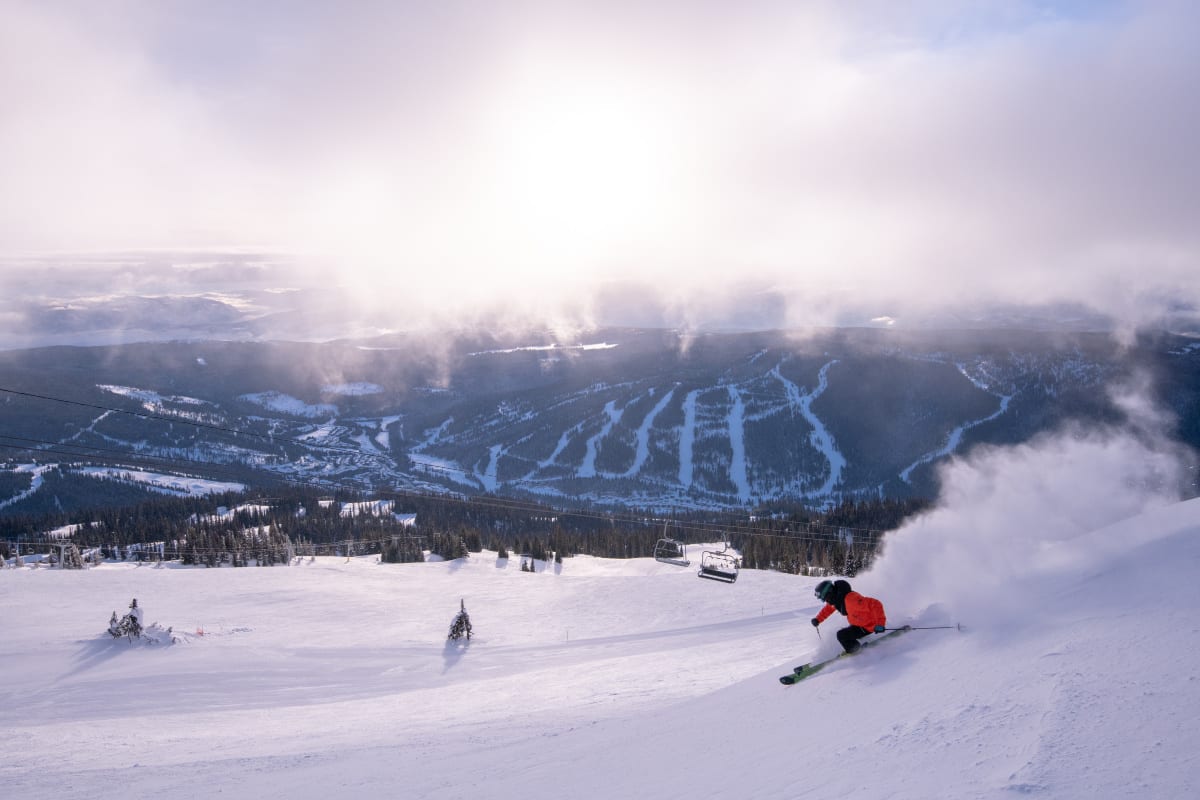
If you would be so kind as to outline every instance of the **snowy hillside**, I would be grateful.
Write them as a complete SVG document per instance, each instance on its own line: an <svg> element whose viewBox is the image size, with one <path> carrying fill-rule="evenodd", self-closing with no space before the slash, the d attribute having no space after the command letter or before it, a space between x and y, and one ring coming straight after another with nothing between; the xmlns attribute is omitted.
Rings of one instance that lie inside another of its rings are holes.
<svg viewBox="0 0 1200 800"><path fill-rule="evenodd" d="M846 659L793 688L779 685L778 674L830 650L840 616L813 632L815 579L746 570L734 585L698 580L695 571L643 559L623 562L576 557L532 575L487 553L452 562L382 566L372 559L319 559L287 568L207 570L120 564L78 572L26 568L0 571L0 593L7 623L0 645L0 782L7 798L417 798L1000 798L1195 797L1200 789L1200 667L1200 587L1200 499L1174 504L1137 476L1164 475L1172 463L1134 440L1073 436L954 463L942 507L891 536L873 572L853 578L855 588L884 600L891 623L962 624L965 630L914 631ZM178 644L135 645L103 634L111 610L123 611L135 596L147 621L173 627ZM446 633L462 599L477 634L468 645L446 644Z"/></svg>
<svg viewBox="0 0 1200 800"><path fill-rule="evenodd" d="M148 484L129 481L139 468L261 487L284 481L365 490L384 485L410 491L489 493L554 504L665 509L739 509L795 503L826 507L845 498L935 496L937 466L980 445L1024 442L1073 420L1109 425L1122 417L1111 392L1157 375L1145 392L1178 419L1171 438L1200 447L1200 351L1188 350L1186 337L1147 337L1128 349L1101 335L1056 336L1009 332L924 332L853 330L706 335L686 346L674 331L610 330L570 347L540 338L453 337L437 348L400 338L320 345L193 342L55 351L0 351L0 398L6 410L0 443L12 460L0 463L0 514L68 512L127 503L174 484L168 477ZM77 467L81 462L112 467L122 476L121 488ZM46 468L35 486L21 469L34 461Z"/></svg>

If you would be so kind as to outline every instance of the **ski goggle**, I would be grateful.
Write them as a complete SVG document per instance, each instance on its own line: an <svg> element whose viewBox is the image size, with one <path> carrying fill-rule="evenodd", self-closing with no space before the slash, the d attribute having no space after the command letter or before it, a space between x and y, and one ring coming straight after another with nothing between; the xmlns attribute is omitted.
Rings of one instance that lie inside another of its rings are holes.
<svg viewBox="0 0 1200 800"><path fill-rule="evenodd" d="M831 591L833 587L832 581L822 581L815 587L814 594L820 600L824 601Z"/></svg>

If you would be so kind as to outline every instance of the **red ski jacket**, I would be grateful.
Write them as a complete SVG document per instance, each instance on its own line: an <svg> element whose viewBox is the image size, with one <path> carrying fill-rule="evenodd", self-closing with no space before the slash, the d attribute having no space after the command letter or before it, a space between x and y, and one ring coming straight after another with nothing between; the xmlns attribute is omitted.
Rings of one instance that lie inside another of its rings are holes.
<svg viewBox="0 0 1200 800"><path fill-rule="evenodd" d="M877 625L886 627L886 618L883 606L879 600L851 591L845 597L846 616L850 624L871 630ZM831 604L826 603L816 616L817 622L822 622L834 613L837 609Z"/></svg>

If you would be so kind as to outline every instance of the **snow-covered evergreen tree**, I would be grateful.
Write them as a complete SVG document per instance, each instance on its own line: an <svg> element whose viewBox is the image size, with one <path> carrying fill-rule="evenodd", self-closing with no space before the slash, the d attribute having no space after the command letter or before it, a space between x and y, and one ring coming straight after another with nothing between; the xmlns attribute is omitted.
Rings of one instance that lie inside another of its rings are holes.
<svg viewBox="0 0 1200 800"><path fill-rule="evenodd" d="M458 640L465 637L469 642L472 632L472 628L469 616L465 609L465 601L460 599L460 610L453 620L448 636L448 640Z"/></svg>
<svg viewBox="0 0 1200 800"><path fill-rule="evenodd" d="M82 555L76 545L72 544L63 550L63 555L62 568L67 569L83 569L84 565Z"/></svg>
<svg viewBox="0 0 1200 800"><path fill-rule="evenodd" d="M115 610L110 618L108 631L115 639L124 636L132 640L141 636L143 630L142 617L142 610L138 605L135 597L131 602L129 612L118 621Z"/></svg>

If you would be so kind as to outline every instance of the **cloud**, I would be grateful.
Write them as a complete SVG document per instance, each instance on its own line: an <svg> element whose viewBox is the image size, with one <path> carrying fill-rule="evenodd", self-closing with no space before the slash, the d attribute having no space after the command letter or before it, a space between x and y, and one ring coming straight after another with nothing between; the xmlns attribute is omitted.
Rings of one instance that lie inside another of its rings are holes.
<svg viewBox="0 0 1200 800"><path fill-rule="evenodd" d="M1163 435L1167 422L1137 387L1127 387L1114 398L1126 416L1122 427L1085 429L1075 426L1011 447L982 447L950 462L939 471L942 486L937 507L887 536L875 566L856 581L870 594L888 598L888 607L899 618L938 604L958 619L982 626L1023 625L1036 618L1036 604L1048 596L1044 587L1065 572L1077 575L1112 565L1130 545L1127 530L1105 531L1109 525L1180 500L1189 458Z"/></svg>
<svg viewBox="0 0 1200 800"><path fill-rule="evenodd" d="M660 306L687 310L752 278L783 303L782 324L834 323L851 300L873 316L907 317L936 306L986 302L1081 302L1135 322L1161 314L1165 299L1196 307L1200 167L1190 150L1200 135L1200 113L1191 99L1200 71L1193 47L1200 19L1191 4L1099 5L1072 15L1041 3L881 5L864 12L837 4L550 4L358 4L347 14L322 4L64 4L8 3L0 38L0 95L8 112L0 122L0 245L5 251L208 246L268 247L292 253L323 280L334 273L366 303L403 291L419 307L510 309L586 320L605 287L637 285Z"/></svg>

